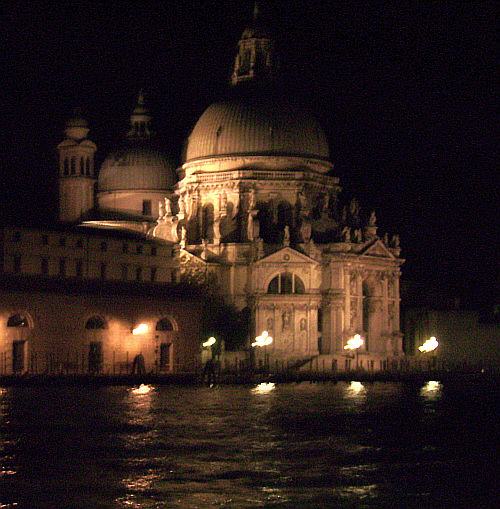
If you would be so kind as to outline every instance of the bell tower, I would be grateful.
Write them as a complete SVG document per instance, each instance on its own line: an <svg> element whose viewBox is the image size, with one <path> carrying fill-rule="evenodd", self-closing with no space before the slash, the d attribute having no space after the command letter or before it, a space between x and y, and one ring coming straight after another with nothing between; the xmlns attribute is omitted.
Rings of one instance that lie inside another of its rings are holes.
<svg viewBox="0 0 500 509"><path fill-rule="evenodd" d="M65 139L57 147L59 155L59 221L66 223L76 222L82 219L84 215L94 207L94 191L96 180L94 165L94 157L97 146L87 137L89 130L87 121L80 116L76 110L74 116L67 121L64 129Z"/></svg>
<svg viewBox="0 0 500 509"><path fill-rule="evenodd" d="M255 2L252 21L244 31L238 43L238 53L236 57L231 78L231 84L234 85L248 81L257 80L261 81L271 79L276 76L278 68L278 60L273 39L269 30L262 21L258 2Z"/></svg>

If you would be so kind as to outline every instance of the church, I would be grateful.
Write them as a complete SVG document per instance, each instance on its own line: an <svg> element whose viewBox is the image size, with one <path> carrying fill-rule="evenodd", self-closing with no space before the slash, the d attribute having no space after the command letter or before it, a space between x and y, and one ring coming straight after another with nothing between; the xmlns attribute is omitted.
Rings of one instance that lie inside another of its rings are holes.
<svg viewBox="0 0 500 509"><path fill-rule="evenodd" d="M191 280L208 283L224 300L250 319L249 343L265 331L274 339L265 349L266 363L307 364L341 370L355 369L381 370L400 362L403 355L400 322L400 236L379 230L375 211L364 211L355 198L345 204L340 197L341 187L332 162L326 135L311 113L280 92L280 61L273 37L257 11L239 39L227 94L206 108L188 135L179 165L157 142L147 99L141 90L121 144L105 157L100 169L94 166L96 147L87 122L79 113L67 121L64 138L59 144L59 220L61 227L99 238L130 236L157 252L153 266L150 261L129 263L114 257L105 265L101 262L88 277L98 279L148 281L159 285ZM19 252L7 252L8 234L4 234L3 272L22 272ZM47 264L28 263L32 274L47 272ZM362 340L356 349L349 349L350 341L358 335ZM95 251L102 249L103 241L95 243Z"/></svg>

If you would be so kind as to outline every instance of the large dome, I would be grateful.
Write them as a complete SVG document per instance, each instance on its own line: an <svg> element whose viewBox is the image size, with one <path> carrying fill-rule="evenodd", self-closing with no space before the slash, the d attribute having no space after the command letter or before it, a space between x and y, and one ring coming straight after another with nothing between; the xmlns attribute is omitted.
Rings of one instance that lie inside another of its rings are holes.
<svg viewBox="0 0 500 509"><path fill-rule="evenodd" d="M295 156L326 160L329 158L329 149L325 135L318 123L310 113L281 99L277 100L270 97L245 97L212 104L203 113L188 138L185 153L185 161L217 156L274 155Z"/></svg>
<svg viewBox="0 0 500 509"><path fill-rule="evenodd" d="M175 183L175 166L165 155L155 148L137 145L130 145L114 152L107 156L101 167L98 179L98 187L100 191L143 190L158 190L162 191L172 189Z"/></svg>

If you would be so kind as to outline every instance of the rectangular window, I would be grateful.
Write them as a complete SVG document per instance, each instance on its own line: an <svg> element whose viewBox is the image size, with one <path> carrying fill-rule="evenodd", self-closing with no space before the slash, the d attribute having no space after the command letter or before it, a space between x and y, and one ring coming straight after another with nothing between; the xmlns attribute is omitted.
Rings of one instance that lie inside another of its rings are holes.
<svg viewBox="0 0 500 509"><path fill-rule="evenodd" d="M107 266L105 263L101 263L100 268L100 278L103 280L107 279L106 278Z"/></svg>
<svg viewBox="0 0 500 509"><path fill-rule="evenodd" d="M121 270L121 278L123 281L127 281L128 279L128 266L126 265L122 265Z"/></svg>
<svg viewBox="0 0 500 509"><path fill-rule="evenodd" d="M136 270L136 279L137 281L141 281L142 279L142 267L137 267Z"/></svg>
<svg viewBox="0 0 500 509"><path fill-rule="evenodd" d="M66 275L66 259L64 258L60 258L59 263L59 275L65 277Z"/></svg>
<svg viewBox="0 0 500 509"><path fill-rule="evenodd" d="M48 275L49 271L49 266L48 259L44 257L45 258L41 258L41 274L46 275Z"/></svg>
<svg viewBox="0 0 500 509"><path fill-rule="evenodd" d="M15 254L13 257L13 269L14 273L20 273L21 271L21 255L19 254Z"/></svg>
<svg viewBox="0 0 500 509"><path fill-rule="evenodd" d="M142 205L142 215L151 216L152 212L151 204L151 200L143 200Z"/></svg>
<svg viewBox="0 0 500 509"><path fill-rule="evenodd" d="M77 278L82 278L83 276L83 260L79 259L76 260L75 269L75 274Z"/></svg>
<svg viewBox="0 0 500 509"><path fill-rule="evenodd" d="M157 268L155 267L151 267L150 279L152 283L156 281L157 272Z"/></svg>
<svg viewBox="0 0 500 509"><path fill-rule="evenodd" d="M48 245L49 243L49 239L48 235L42 235L41 240L42 245Z"/></svg>

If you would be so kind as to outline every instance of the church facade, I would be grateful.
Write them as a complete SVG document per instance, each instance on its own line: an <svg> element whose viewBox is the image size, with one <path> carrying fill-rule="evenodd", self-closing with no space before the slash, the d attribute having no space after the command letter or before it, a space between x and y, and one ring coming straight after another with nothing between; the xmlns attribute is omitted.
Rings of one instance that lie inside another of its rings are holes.
<svg viewBox="0 0 500 509"><path fill-rule="evenodd" d="M151 125L152 117L141 92L130 120L130 128L119 148L107 156L99 171L94 167L95 144L88 137L89 127L79 115L67 122L64 139L59 145L59 222L102 230L129 231L172 247L169 251L171 274L178 274L179 279L193 277L210 282L225 301L247 315L251 321L249 342L266 331L274 340L264 351L268 362L304 363L316 362L334 369L383 369L402 358L399 285L401 264L399 236L380 233L375 211L365 215L356 199L343 203L325 135L314 116L280 93L278 58L272 36L255 13L252 23L245 29L240 40L227 96L209 106L196 122L186 142L181 165L177 167L157 143ZM356 350L346 349L348 342L357 334L364 340Z"/></svg>

